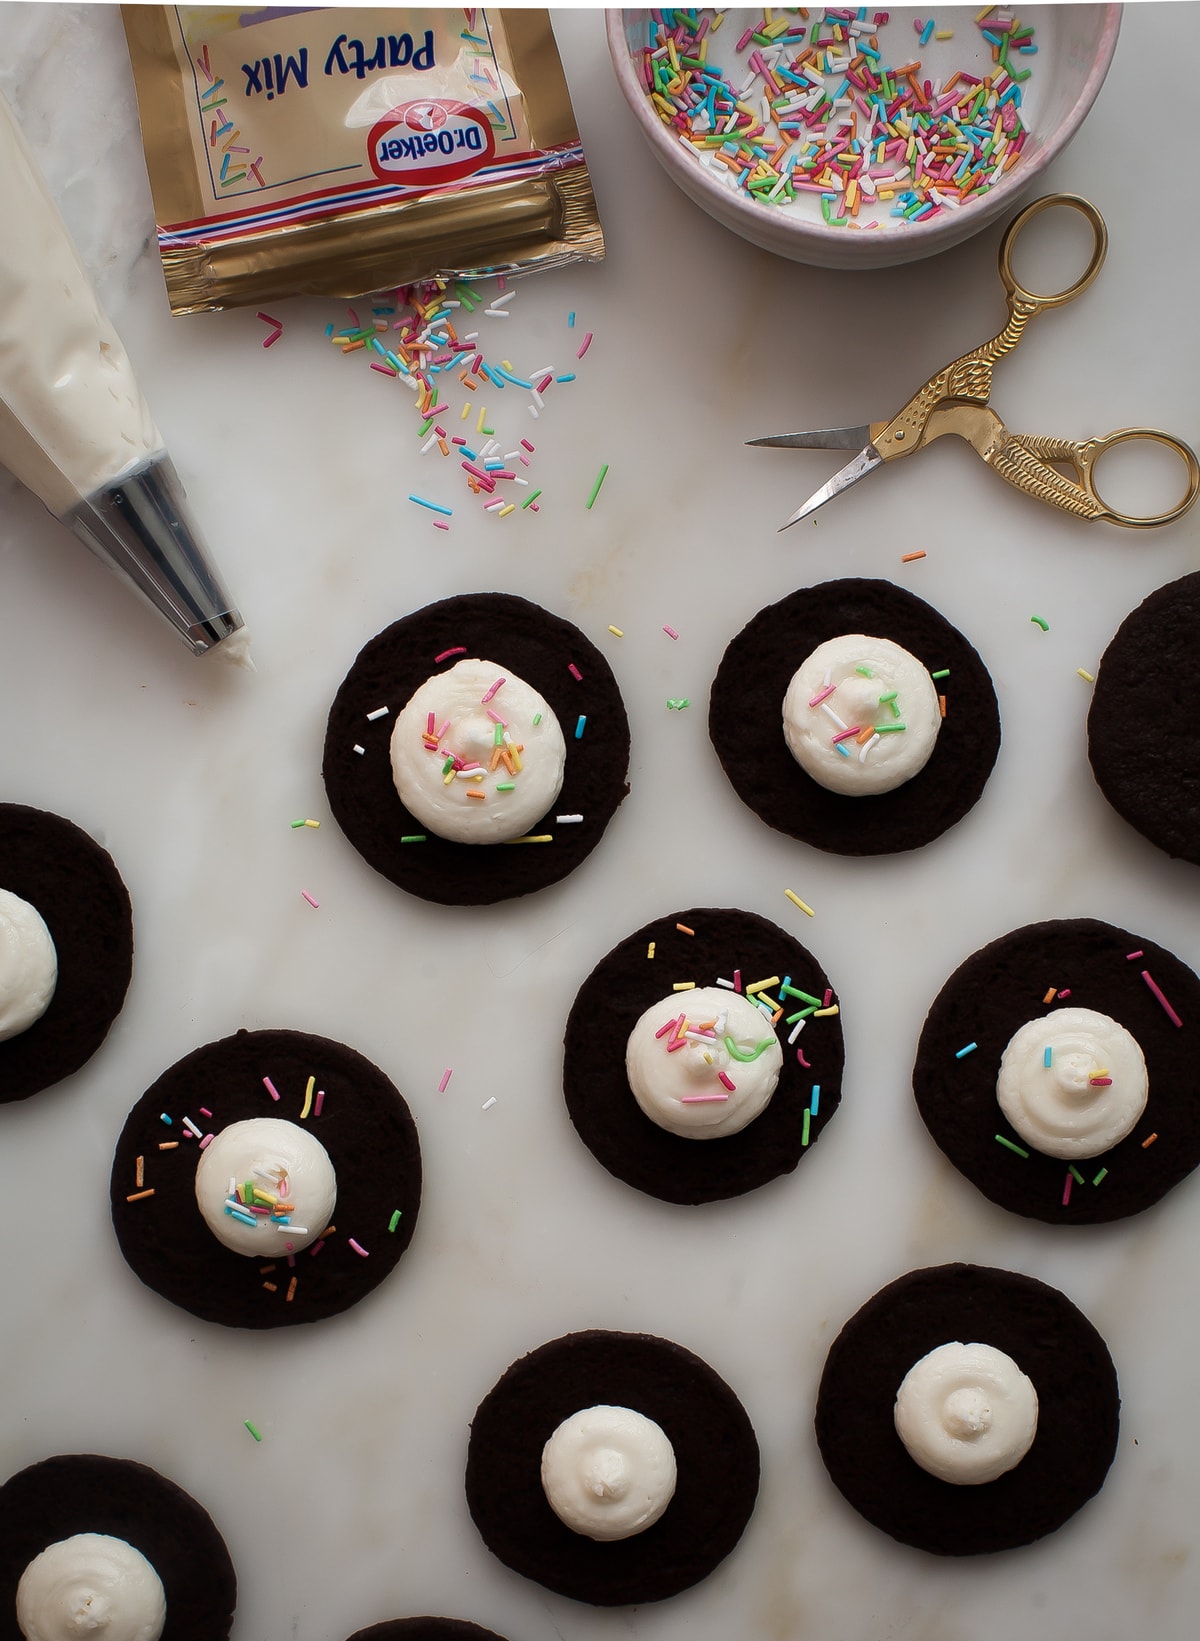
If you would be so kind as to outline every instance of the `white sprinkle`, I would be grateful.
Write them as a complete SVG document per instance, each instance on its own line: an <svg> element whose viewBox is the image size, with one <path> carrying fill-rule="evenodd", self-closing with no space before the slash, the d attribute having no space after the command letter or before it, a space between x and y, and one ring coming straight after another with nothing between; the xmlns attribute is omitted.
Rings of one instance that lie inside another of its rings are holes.
<svg viewBox="0 0 1200 1641"><path fill-rule="evenodd" d="M360 744L355 743L352 748L353 752L359 755L365 755L365 748Z"/></svg>
<svg viewBox="0 0 1200 1641"><path fill-rule="evenodd" d="M197 1127L189 1118L183 1116L182 1123L185 1129L194 1137L198 1139L202 1137L202 1130Z"/></svg>
<svg viewBox="0 0 1200 1641"><path fill-rule="evenodd" d="M719 986L732 990L736 989L732 981L724 978L718 977L715 983Z"/></svg>
<svg viewBox="0 0 1200 1641"><path fill-rule="evenodd" d="M867 755L873 746L879 742L880 738L879 734L875 733L862 747L859 754L859 759L860 763L865 762Z"/></svg>
<svg viewBox="0 0 1200 1641"><path fill-rule="evenodd" d="M827 702L821 702L821 709L842 731L848 727L838 714L831 709Z"/></svg>
<svg viewBox="0 0 1200 1641"><path fill-rule="evenodd" d="M496 1103L496 1097L492 1096L485 1102L481 1108L482 1110L486 1110L495 1105Z"/></svg>
<svg viewBox="0 0 1200 1641"><path fill-rule="evenodd" d="M308 1235L308 1228L290 1223L289 1224L277 1223L277 1230L283 1233L294 1235Z"/></svg>
<svg viewBox="0 0 1200 1641"><path fill-rule="evenodd" d="M806 1024L806 1019L800 1019L797 1023L787 1039L789 1046L795 1043L796 1039Z"/></svg>
<svg viewBox="0 0 1200 1641"><path fill-rule="evenodd" d="M558 824L563 824L582 823L584 816L580 813L575 814L560 814L555 817Z"/></svg>
<svg viewBox="0 0 1200 1641"><path fill-rule="evenodd" d="M390 709L385 705L370 712L366 715L368 721L374 721L388 715Z"/></svg>

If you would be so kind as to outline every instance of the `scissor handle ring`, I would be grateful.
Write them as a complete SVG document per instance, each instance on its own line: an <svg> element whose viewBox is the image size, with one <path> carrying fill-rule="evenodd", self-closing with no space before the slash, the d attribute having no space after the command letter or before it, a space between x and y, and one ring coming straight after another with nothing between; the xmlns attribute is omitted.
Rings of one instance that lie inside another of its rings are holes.
<svg viewBox="0 0 1200 1641"><path fill-rule="evenodd" d="M1149 428L1124 428L1089 442L1081 467L1085 484L1097 501L1103 505L1112 522L1134 528L1146 528L1170 523L1182 516L1192 505L1200 492L1200 464L1194 451L1183 441L1163 431ZM1168 447L1184 461L1188 475L1187 488L1181 501L1172 508L1158 515L1147 517L1134 517L1117 512L1104 498L1095 483L1094 469L1101 456L1119 444L1147 438Z"/></svg>
<svg viewBox="0 0 1200 1641"><path fill-rule="evenodd" d="M1015 216L1004 231L998 252L1000 275L1010 298L1016 297L1041 309L1052 308L1071 301L1089 287L1101 269L1107 253L1108 241L1107 227L1099 211L1089 201L1078 195L1061 193L1044 196L1034 200ZM1075 210L1085 218L1092 230L1094 242L1092 256L1083 274L1062 292L1043 294L1027 290L1017 281L1012 264L1013 247L1023 228L1034 218L1046 210L1061 206Z"/></svg>

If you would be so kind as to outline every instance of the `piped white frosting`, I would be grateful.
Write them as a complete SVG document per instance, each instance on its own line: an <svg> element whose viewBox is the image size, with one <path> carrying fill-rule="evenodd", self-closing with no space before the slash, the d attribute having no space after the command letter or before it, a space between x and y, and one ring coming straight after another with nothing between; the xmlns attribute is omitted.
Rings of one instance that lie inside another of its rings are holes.
<svg viewBox="0 0 1200 1641"><path fill-rule="evenodd" d="M217 1132L200 1155L195 1177L196 1201L209 1230L230 1250L248 1256L274 1256L301 1250L317 1239L330 1224L336 1200L336 1175L325 1146L304 1126L279 1118L254 1118L233 1123ZM254 1187L254 1204L245 1201L247 1184Z"/></svg>
<svg viewBox="0 0 1200 1641"><path fill-rule="evenodd" d="M646 1009L631 1031L626 1047L626 1069L630 1087L641 1110L657 1125L684 1138L719 1139L741 1130L764 1110L776 1088L783 1062L782 1050L771 1021L746 995L715 986L674 993Z"/></svg>
<svg viewBox="0 0 1200 1641"><path fill-rule="evenodd" d="M659 1424L633 1409L601 1404L571 1415L558 1426L544 1446L541 1463L541 1483L552 1510L572 1531L599 1541L618 1541L644 1531L662 1516L673 1496L676 1484L676 1466L673 1447Z"/></svg>
<svg viewBox="0 0 1200 1641"><path fill-rule="evenodd" d="M1038 1397L1033 1383L1009 1355L988 1344L952 1342L935 1348L911 1367L897 1392L894 1415L896 1431L913 1461L929 1473L951 1484L978 1485L992 1481L1016 1466L1031 1447L1037 1429Z"/></svg>
<svg viewBox="0 0 1200 1641"><path fill-rule="evenodd" d="M1148 1074L1140 1045L1127 1029L1108 1016L1086 1008L1062 1008L1026 1023L1012 1036L1002 1056L997 1079L997 1100L1009 1123L1029 1145L1046 1155L1064 1159L1089 1158L1102 1154L1128 1135L1142 1116L1148 1097Z"/></svg>
<svg viewBox="0 0 1200 1641"><path fill-rule="evenodd" d="M135 1547L114 1536L84 1533L51 1544L27 1565L18 1583L16 1598L16 1625L28 1641L159 1641L166 1621L166 1603L163 1585L153 1566Z"/></svg>
<svg viewBox="0 0 1200 1641"><path fill-rule="evenodd" d="M47 925L35 907L13 892L0 888L0 1041L9 1039L28 1029L44 1014L52 999L57 981L57 953Z"/></svg>
<svg viewBox="0 0 1200 1641"><path fill-rule="evenodd" d="M522 836L551 809L563 785L566 751L561 727L553 710L537 690L489 659L465 659L422 683L398 714L390 742L393 779L402 803L420 823L441 838L468 844L490 844Z"/></svg>
<svg viewBox="0 0 1200 1641"><path fill-rule="evenodd" d="M782 706L784 738L793 756L811 778L826 789L851 796L889 792L915 776L931 757L942 721L937 692L928 670L915 656L891 640L852 633L824 641L802 662L788 685Z"/></svg>

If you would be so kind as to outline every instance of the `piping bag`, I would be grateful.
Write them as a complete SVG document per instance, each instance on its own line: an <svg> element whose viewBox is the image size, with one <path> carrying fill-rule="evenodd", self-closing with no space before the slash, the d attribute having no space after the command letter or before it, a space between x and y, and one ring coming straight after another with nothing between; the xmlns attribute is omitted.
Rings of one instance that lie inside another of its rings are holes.
<svg viewBox="0 0 1200 1641"><path fill-rule="evenodd" d="M169 623L195 654L225 645L232 658L249 662L244 625L189 515L183 488L134 376L126 351L102 309L66 227L7 102L0 96L0 415L0 462Z"/></svg>

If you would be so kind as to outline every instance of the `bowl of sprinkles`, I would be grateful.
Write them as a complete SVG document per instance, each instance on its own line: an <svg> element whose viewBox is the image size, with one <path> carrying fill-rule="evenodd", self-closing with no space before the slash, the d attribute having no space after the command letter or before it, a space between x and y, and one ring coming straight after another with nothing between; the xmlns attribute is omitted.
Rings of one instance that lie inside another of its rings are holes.
<svg viewBox="0 0 1200 1641"><path fill-rule="evenodd" d="M1005 212L1072 140L1102 86L1115 50L1122 6L1074 4L1015 8L891 10L843 7L609 10L608 44L621 90L656 157L688 198L751 243L799 262L831 268L877 268L917 260L958 244Z"/></svg>

